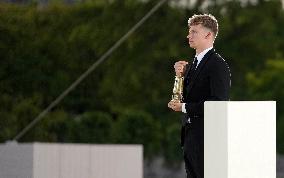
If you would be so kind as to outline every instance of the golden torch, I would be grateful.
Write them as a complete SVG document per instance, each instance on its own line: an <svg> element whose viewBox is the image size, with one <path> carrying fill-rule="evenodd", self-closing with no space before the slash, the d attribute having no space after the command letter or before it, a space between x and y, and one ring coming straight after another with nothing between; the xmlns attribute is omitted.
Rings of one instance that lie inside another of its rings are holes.
<svg viewBox="0 0 284 178"><path fill-rule="evenodd" d="M178 102L182 102L183 98L183 89L184 77L181 75L177 76L175 76L175 80L174 84L172 97L172 101Z"/></svg>
<svg viewBox="0 0 284 178"><path fill-rule="evenodd" d="M183 91L184 79L184 75L183 77L184 72L182 73L180 73L175 76L175 80L174 84L172 97L172 101L178 102L182 102L183 100ZM185 66L184 64L183 71L185 71L185 69L189 67L187 63Z"/></svg>

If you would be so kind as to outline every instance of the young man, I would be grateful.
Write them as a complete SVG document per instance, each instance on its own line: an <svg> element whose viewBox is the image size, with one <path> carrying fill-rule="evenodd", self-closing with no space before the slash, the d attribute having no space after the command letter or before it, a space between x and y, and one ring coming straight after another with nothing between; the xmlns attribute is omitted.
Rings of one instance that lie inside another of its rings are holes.
<svg viewBox="0 0 284 178"><path fill-rule="evenodd" d="M218 33L218 23L215 17L207 14L201 15L194 15L188 20L189 32L187 38L190 47L195 49L196 53L195 57L190 67L186 67L187 61L179 61L175 63L174 68L177 75L184 75L183 101L181 102L170 101L167 106L175 111L184 113L182 120L181 143L184 153L185 169L186 167L187 178L204 178L204 102L206 101L229 100L230 76L230 72L229 67L225 61L220 55L216 53L213 47L214 41Z"/></svg>

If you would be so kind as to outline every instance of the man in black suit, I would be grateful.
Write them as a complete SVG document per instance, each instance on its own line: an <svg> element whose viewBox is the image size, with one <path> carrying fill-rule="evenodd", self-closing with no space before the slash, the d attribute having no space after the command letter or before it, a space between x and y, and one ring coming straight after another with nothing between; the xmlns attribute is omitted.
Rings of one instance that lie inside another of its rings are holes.
<svg viewBox="0 0 284 178"><path fill-rule="evenodd" d="M213 47L214 41L218 33L218 22L214 16L206 14L195 15L188 19L189 32L187 37L190 47L195 49L196 53L195 57L191 65L186 65L189 63L185 61L177 61L174 66L176 75L184 75L183 102L170 101L167 106L175 111L184 113L182 120L181 143L183 148L185 165L187 176L187 178L204 178L204 102L207 101L229 100L230 76L230 72L229 67L223 58L217 53Z"/></svg>

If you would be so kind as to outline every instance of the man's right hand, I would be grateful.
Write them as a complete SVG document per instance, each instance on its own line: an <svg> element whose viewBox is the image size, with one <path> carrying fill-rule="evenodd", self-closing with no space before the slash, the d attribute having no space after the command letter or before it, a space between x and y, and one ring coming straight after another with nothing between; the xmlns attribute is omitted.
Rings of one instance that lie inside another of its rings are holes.
<svg viewBox="0 0 284 178"><path fill-rule="evenodd" d="M185 61L179 61L177 62L176 62L174 66L175 72L177 76L183 76L186 68L184 67L189 63Z"/></svg>

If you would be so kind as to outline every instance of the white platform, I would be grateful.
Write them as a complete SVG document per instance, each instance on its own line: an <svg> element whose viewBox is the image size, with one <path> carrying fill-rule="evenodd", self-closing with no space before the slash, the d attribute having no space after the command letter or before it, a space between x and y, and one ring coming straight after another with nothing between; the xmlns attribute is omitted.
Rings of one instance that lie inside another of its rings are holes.
<svg viewBox="0 0 284 178"><path fill-rule="evenodd" d="M205 103L204 116L204 174L205 178L276 178L276 101L238 101L225 102L221 101L217 102L210 101Z"/></svg>
<svg viewBox="0 0 284 178"><path fill-rule="evenodd" d="M68 144L58 144L36 143L31 144L4 144L0 145L0 178L143 178L143 147L140 145L90 145Z"/></svg>

